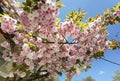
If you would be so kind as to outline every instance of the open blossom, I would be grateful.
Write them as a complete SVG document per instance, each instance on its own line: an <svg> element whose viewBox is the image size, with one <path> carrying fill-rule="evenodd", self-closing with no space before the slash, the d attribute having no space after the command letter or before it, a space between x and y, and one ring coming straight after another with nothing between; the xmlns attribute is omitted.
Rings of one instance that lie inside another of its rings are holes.
<svg viewBox="0 0 120 81"><path fill-rule="evenodd" d="M120 16L120 10L118 10L112 14L115 16Z"/></svg>
<svg viewBox="0 0 120 81"><path fill-rule="evenodd" d="M6 33L8 33L13 34L16 29L17 31L18 27L16 24L18 22L14 19L8 16L2 16L2 18L1 29Z"/></svg>
<svg viewBox="0 0 120 81"><path fill-rule="evenodd" d="M7 41L3 41L5 42L1 43L1 46L8 50L11 50L10 45Z"/></svg>
<svg viewBox="0 0 120 81"><path fill-rule="evenodd" d="M21 71L17 70L18 71L14 72L22 78L26 76L26 73Z"/></svg>
<svg viewBox="0 0 120 81"><path fill-rule="evenodd" d="M51 68L54 67L50 65L54 65L55 70L59 70L58 66L64 66L69 69L72 65L76 63L78 59L82 62L84 61L86 62L90 62L92 61L91 56L87 55L87 51L89 50L92 56L93 53L99 52L100 49L106 50L107 45L108 45L105 39L107 36L107 31L105 31L101 33L101 31L100 27L97 27L100 25L100 21L99 19L91 24L94 24L92 25L88 25L88 27L85 32L82 32L79 26L75 26L74 24L75 23L68 20L64 22L60 23L60 28L57 28L56 31L52 32L48 30L50 26L51 27L53 27L55 26L48 25L50 22L47 22L49 19L45 19L47 23L43 23L43 21L38 21L36 22L41 22L41 24L37 25L39 28L37 28L38 32L37 39L34 38L30 36L26 36L26 33L22 33L16 32L14 37L14 41L18 41L18 43L15 43L19 45L21 49L19 54L15 53L17 54L14 53L12 57L13 61L17 63L19 65L26 64L28 67L27 71L28 70L32 71L35 68L36 62L34 64L34 61L38 61L38 66L36 67L42 66L47 64L51 64L47 67ZM69 45L71 44L63 44L62 43L67 42L67 41L64 40L68 38L69 37L73 39L77 39L74 41L76 44ZM31 28L26 28L25 31L29 32L27 33L32 33L37 30L34 28L33 27L33 32L31 32ZM25 75L25 73L21 73L23 74L18 74L19 76L24 77ZM63 63L62 57L63 59L64 57L68 60ZM33 18L29 18L30 20L30 22L34 20L35 20L34 15ZM45 43L43 43L43 38L45 38L47 41L44 41ZM46 42L49 41L50 43L55 42L52 44L50 44ZM33 50L31 47L31 46L35 46ZM28 26L26 25L24 26L26 27ZM60 43L61 43L63 45L60 45ZM64 70L64 72L66 72L65 69ZM72 75L75 73L71 73ZM52 30L54 28L50 29ZM63 37L64 35L65 37L65 38ZM77 65L76 68L78 68ZM40 27L38 26L41 25ZM22 24L24 25L24 23ZM44 26L44 30L43 28ZM37 52L36 50L37 48ZM32 14L31 15L32 17ZM91 38L92 37L94 38ZM65 65L64 64L65 62ZM63 69L62 67L61 68Z"/></svg>

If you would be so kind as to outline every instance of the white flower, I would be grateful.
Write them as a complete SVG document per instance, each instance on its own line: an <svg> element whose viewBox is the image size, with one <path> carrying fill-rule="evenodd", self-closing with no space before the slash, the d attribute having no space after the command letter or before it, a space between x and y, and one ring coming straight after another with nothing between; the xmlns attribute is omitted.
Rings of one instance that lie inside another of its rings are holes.
<svg viewBox="0 0 120 81"><path fill-rule="evenodd" d="M2 16L2 20L5 21L9 21L10 17L9 19L9 16Z"/></svg>
<svg viewBox="0 0 120 81"><path fill-rule="evenodd" d="M30 20L34 20L34 16L31 12L30 14L29 12L28 17Z"/></svg>
<svg viewBox="0 0 120 81"><path fill-rule="evenodd" d="M41 8L43 11L47 11L48 10L48 6L46 5L42 5Z"/></svg>
<svg viewBox="0 0 120 81"><path fill-rule="evenodd" d="M23 50L25 50L29 49L29 45L28 44L24 44L22 47Z"/></svg>
<svg viewBox="0 0 120 81"><path fill-rule="evenodd" d="M48 73L46 72L40 72L40 75L44 75Z"/></svg>
<svg viewBox="0 0 120 81"><path fill-rule="evenodd" d="M0 76L2 76L4 78L10 77L14 77L13 73L12 72L8 73L7 73L0 71Z"/></svg>
<svg viewBox="0 0 120 81"><path fill-rule="evenodd" d="M90 23L88 23L88 25L90 28L94 26L94 23L92 22Z"/></svg>
<svg viewBox="0 0 120 81"><path fill-rule="evenodd" d="M33 17L38 17L39 15L38 11L36 9L32 14L35 16Z"/></svg>
<svg viewBox="0 0 120 81"><path fill-rule="evenodd" d="M28 40L29 39L25 38L24 37L23 42L28 42Z"/></svg>
<svg viewBox="0 0 120 81"><path fill-rule="evenodd" d="M113 43L109 40L108 39L105 43L107 44L105 45L109 45Z"/></svg>
<svg viewBox="0 0 120 81"><path fill-rule="evenodd" d="M12 70L13 69L12 62L7 62L1 66L0 67L0 76L1 76L5 78L10 77L14 77Z"/></svg>
<svg viewBox="0 0 120 81"><path fill-rule="evenodd" d="M101 18L97 18L97 22L99 23L103 20Z"/></svg>
<svg viewBox="0 0 120 81"><path fill-rule="evenodd" d="M42 58L43 56L43 54L41 52L39 55L38 53L38 58Z"/></svg>
<svg viewBox="0 0 120 81"><path fill-rule="evenodd" d="M33 52L29 54L28 53L27 58L32 59L33 59L34 54L36 53L34 52Z"/></svg>
<svg viewBox="0 0 120 81"><path fill-rule="evenodd" d="M50 20L52 17L52 15L51 14L47 14L45 17L46 20Z"/></svg>
<svg viewBox="0 0 120 81"><path fill-rule="evenodd" d="M15 73L22 78L26 76L26 73L21 71L17 70Z"/></svg>
<svg viewBox="0 0 120 81"><path fill-rule="evenodd" d="M25 77L26 75L25 71L24 73L23 71L20 75L21 78Z"/></svg>
<svg viewBox="0 0 120 81"><path fill-rule="evenodd" d="M39 37L37 37L37 41L40 42L42 42L42 39Z"/></svg>
<svg viewBox="0 0 120 81"><path fill-rule="evenodd" d="M98 34L94 37L99 38L100 36L100 34Z"/></svg>
<svg viewBox="0 0 120 81"><path fill-rule="evenodd" d="M39 15L39 14L37 10L33 12L28 14L28 18L31 20L34 20L36 16L37 18Z"/></svg>

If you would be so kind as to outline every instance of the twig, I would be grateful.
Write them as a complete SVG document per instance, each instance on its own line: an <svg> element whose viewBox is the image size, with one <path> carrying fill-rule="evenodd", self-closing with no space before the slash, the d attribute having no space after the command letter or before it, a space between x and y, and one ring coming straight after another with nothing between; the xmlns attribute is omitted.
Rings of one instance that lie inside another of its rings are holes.
<svg viewBox="0 0 120 81"><path fill-rule="evenodd" d="M78 42L69 42L71 43L67 42L58 42L58 44L78 44ZM43 43L54 44L56 42L41 42Z"/></svg>
<svg viewBox="0 0 120 81"><path fill-rule="evenodd" d="M10 0L7 0L7 1L9 5L14 11L14 12L17 16L19 19L19 14L17 13L15 9L11 4L9 1Z"/></svg>
<svg viewBox="0 0 120 81"><path fill-rule="evenodd" d="M13 53L14 49L15 43L6 33L5 34L1 28L0 27L0 32L4 37L10 44L11 50Z"/></svg>

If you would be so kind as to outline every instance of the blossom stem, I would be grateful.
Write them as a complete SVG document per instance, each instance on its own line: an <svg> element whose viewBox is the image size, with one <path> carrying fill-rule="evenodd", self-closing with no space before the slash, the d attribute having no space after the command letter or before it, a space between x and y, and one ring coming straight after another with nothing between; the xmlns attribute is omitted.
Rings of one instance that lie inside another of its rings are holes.
<svg viewBox="0 0 120 81"><path fill-rule="evenodd" d="M78 42L58 42L58 44L78 44ZM41 43L53 44L56 42L43 42Z"/></svg>
<svg viewBox="0 0 120 81"><path fill-rule="evenodd" d="M17 13L15 9L11 4L9 1L10 0L7 0L8 3L11 8L13 9L17 19L17 16L19 19L19 14Z"/></svg>

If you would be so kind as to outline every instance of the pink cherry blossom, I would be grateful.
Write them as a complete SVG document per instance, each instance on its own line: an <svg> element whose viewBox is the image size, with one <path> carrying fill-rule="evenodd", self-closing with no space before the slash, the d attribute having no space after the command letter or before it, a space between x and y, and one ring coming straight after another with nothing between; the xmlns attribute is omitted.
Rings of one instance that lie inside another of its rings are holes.
<svg viewBox="0 0 120 81"><path fill-rule="evenodd" d="M2 18L1 29L6 33L8 33L13 34L15 30L19 29L18 28L16 24L18 22L16 20L8 16L3 16Z"/></svg>

